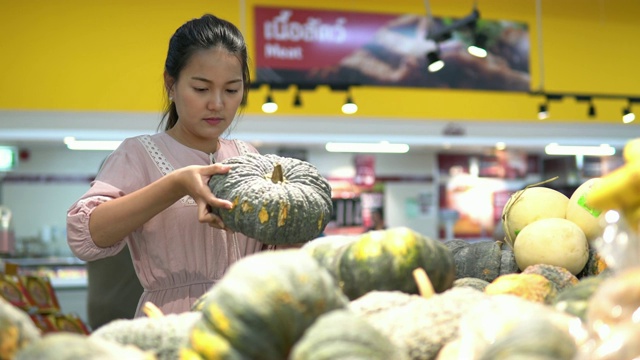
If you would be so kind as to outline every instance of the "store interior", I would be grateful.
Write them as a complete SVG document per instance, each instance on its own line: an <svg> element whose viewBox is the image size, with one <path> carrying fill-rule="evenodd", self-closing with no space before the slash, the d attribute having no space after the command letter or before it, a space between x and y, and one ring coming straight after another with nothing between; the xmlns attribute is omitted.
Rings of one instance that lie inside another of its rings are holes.
<svg viewBox="0 0 640 360"><path fill-rule="evenodd" d="M518 21L528 25L528 90L514 91L362 85L332 87L325 83L310 89L292 84L272 86L263 80L250 90L247 105L227 136L249 142L261 152L301 158L311 163L332 183L335 212L326 234L358 234L371 226L371 212L382 207L386 226L408 226L434 239L464 238L478 240L500 237L500 214L509 194L529 184L558 177L549 185L569 195L586 180L609 173L621 164L621 149L629 139L640 136L638 121L623 122L622 116L640 97L635 59L639 50L634 46L640 31L635 15L640 5L633 0L605 0L521 1L426 1L395 1L392 9L387 3L360 0L336 1L247 0L226 2L224 6L196 0L183 1L179 7L168 1L117 2L72 0L61 3L12 2L0 15L0 33L7 34L0 42L9 56L0 57L0 68L5 69L0 88L0 145L14 150L12 167L0 173L0 205L11 210L11 222L0 230L15 243L7 258L51 276L64 308L86 317L83 298L86 276L83 263L73 257L66 244L65 211L88 187L109 150L71 151L64 139L113 141L158 131L164 99L162 92L162 64L167 38L178 23L210 11L241 25L251 46L256 43L253 8L270 6L397 14L426 14L464 18L475 5L483 19ZM367 144L389 143L408 145L408 153L328 152L328 142ZM553 143L565 146L611 146L613 155L549 154L545 149ZM339 110L348 94L358 105L357 113L346 115ZM278 111L267 115L261 108L267 94L279 104ZM549 117L538 118L543 104Z"/></svg>

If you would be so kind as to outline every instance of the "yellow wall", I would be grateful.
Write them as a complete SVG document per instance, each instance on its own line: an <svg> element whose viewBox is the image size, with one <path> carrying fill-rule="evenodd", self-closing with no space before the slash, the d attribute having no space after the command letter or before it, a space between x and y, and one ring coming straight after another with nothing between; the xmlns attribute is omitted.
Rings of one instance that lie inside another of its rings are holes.
<svg viewBox="0 0 640 360"><path fill-rule="evenodd" d="M323 1L283 0L206 1L202 0L112 0L18 1L3 0L0 11L0 110L65 110L135 112L158 112L162 104L162 69L169 37L177 27L187 20L209 11L233 22L244 29L251 50L253 42L252 9L254 5L267 5L393 13L425 13L425 2L417 0L374 1L366 0L327 0ZM528 22L531 35L531 89L555 92L640 95L640 85L636 64L639 54L640 24L636 18L640 10L640 2L633 0L542 0L543 59L544 71L540 71L536 0L482 0L477 2L482 17L488 19L507 19ZM353 95L360 108L357 116L472 120L536 121L536 108L542 99L528 94L434 89L365 87L354 89ZM282 108L275 114L340 116L339 108L345 95L322 87L316 91L303 93L304 107L291 108L292 92L275 92ZM586 104L577 104L573 98L551 103L552 121L596 121L618 123L625 100L596 99L597 119L587 119ZM470 0L431 0L431 10L434 16L463 16L469 13L474 2ZM251 92L247 113L259 113L265 89Z"/></svg>

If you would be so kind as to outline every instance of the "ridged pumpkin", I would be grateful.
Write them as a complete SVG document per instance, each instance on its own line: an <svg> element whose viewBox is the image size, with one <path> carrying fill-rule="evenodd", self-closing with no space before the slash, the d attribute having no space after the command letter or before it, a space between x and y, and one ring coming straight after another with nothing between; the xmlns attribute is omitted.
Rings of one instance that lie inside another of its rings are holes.
<svg viewBox="0 0 640 360"><path fill-rule="evenodd" d="M491 295L506 294L514 295L530 301L550 304L555 298L558 292L555 284L543 276L538 274L512 274L502 275L486 286L484 292Z"/></svg>
<svg viewBox="0 0 640 360"><path fill-rule="evenodd" d="M491 282L499 276L504 274L517 272L518 268L511 250L509 249L502 249L502 242L492 241L484 241L474 242L458 239L445 241L444 244L452 251L456 269L456 279L472 277ZM511 255L507 254L511 252Z"/></svg>
<svg viewBox="0 0 640 360"><path fill-rule="evenodd" d="M543 276L552 282L556 285L557 290L561 291L569 287L576 285L579 281L579 279L565 268L558 266L546 264L538 264L534 265L530 265L522 271L522 274L538 274Z"/></svg>
<svg viewBox="0 0 640 360"><path fill-rule="evenodd" d="M194 352L206 359L286 359L293 346L302 336L305 331L320 315L333 310L344 308L348 305L348 300L341 292L332 276L307 253L300 249L291 249L258 253L244 258L232 265L222 279L211 288L200 301L203 317L192 330L189 345L183 353L195 359Z"/></svg>
<svg viewBox="0 0 640 360"><path fill-rule="evenodd" d="M330 220L333 207L331 196L331 188L327 180L321 176L315 167L306 161L269 154L263 155L251 153L227 159L222 163L231 166L229 173L213 175L209 181L209 187L216 197L231 201L234 205L232 209L213 208L213 212L221 217L228 228L267 244L288 244L303 243L318 237Z"/></svg>
<svg viewBox="0 0 640 360"><path fill-rule="evenodd" d="M338 359L397 360L408 359L403 349L392 342L365 319L353 312L347 310L339 309L327 313L319 317L307 330L303 336L296 344L292 350L289 360L333 360Z"/></svg>
<svg viewBox="0 0 640 360"><path fill-rule="evenodd" d="M338 274L338 260L343 249L346 245L355 241L358 239L358 235L331 235L315 239L304 244L301 249L309 253L324 267L335 277L337 278Z"/></svg>
<svg viewBox="0 0 640 360"><path fill-rule="evenodd" d="M419 290L413 276L413 271L419 267L425 270L436 292L442 292L452 287L455 276L455 266L451 252L442 242L429 238L406 227L395 227L384 230L370 231L362 234L357 241L348 244L342 249L338 263L338 278L340 286L349 299L353 300L373 290L384 291L400 291L410 294L418 294Z"/></svg>

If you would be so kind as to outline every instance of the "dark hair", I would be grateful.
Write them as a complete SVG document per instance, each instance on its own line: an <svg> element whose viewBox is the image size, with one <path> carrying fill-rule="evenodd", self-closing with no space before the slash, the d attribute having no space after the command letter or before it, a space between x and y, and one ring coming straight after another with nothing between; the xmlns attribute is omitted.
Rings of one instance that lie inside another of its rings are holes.
<svg viewBox="0 0 640 360"><path fill-rule="evenodd" d="M250 83L250 77L247 48L243 35L234 24L210 14L206 14L201 17L190 20L177 29L170 40L165 66L165 72L177 81L181 72L191 57L196 51L209 49L220 46L232 54L236 55L242 66L244 86L242 104L245 106ZM165 122L165 130L169 130L176 124L178 117L175 104L168 100L159 127L160 129Z"/></svg>

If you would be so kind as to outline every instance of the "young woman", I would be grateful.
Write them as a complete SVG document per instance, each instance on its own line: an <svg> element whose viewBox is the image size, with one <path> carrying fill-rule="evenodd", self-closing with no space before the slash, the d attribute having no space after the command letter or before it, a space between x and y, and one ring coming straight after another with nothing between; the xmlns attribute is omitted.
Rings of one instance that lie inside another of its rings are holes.
<svg viewBox="0 0 640 360"><path fill-rule="evenodd" d="M246 152L258 152L246 143L224 139L222 135L233 122L240 106L246 98L250 83L247 49L242 35L235 25L211 15L204 15L181 26L171 37L164 72L164 82L169 103L163 119L164 132L126 139L105 161L90 189L70 207L67 218L68 244L78 258L88 261L114 256L128 243L135 270L144 290L135 316L141 316L141 306L149 300L166 313L179 313L189 310L193 302L222 277L229 265L245 256L263 250L263 244L240 234L225 231L221 219L209 211L211 207L231 208L232 204L228 201L216 198L208 188L207 182L211 175L228 172L229 167L215 163ZM110 276L119 277L115 270Z"/></svg>

